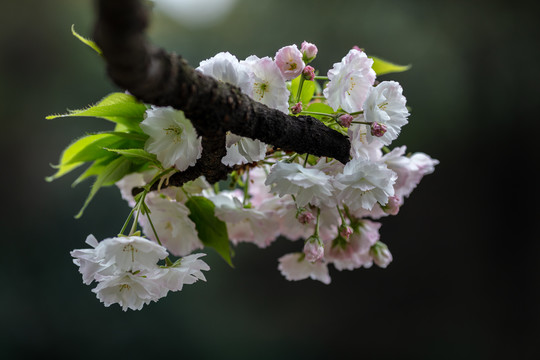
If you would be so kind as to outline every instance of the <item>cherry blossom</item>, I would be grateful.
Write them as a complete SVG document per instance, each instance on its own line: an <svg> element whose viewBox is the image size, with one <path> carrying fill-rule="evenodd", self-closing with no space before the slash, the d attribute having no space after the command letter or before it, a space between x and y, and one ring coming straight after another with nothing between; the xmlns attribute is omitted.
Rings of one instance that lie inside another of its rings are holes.
<svg viewBox="0 0 540 360"><path fill-rule="evenodd" d="M184 116L183 112L175 110L170 107L154 107L146 112L147 118L141 122L140 127L149 137L145 145L146 151L155 154L164 167L170 167L175 166L180 172L191 166L194 166L196 162L201 156L202 151L201 138L197 134L191 122Z"/></svg>
<svg viewBox="0 0 540 360"><path fill-rule="evenodd" d="M298 206L303 207L309 203L316 206L323 204L330 207L334 201L332 197L332 190L331 177L318 169L312 168L304 168L302 165L294 163L278 162L271 170L264 184L272 186L272 191L278 193L280 197L288 194L295 195Z"/></svg>
<svg viewBox="0 0 540 360"><path fill-rule="evenodd" d="M367 133L367 139L370 143L376 136L384 145L388 145L397 138L403 126L408 123L407 117L410 116L406 106L406 99L402 94L402 87L396 81L383 81L371 90L364 104L364 116L366 121L376 125L377 126Z"/></svg>
<svg viewBox="0 0 540 360"><path fill-rule="evenodd" d="M374 83L376 75L372 68L373 60L368 58L364 52L353 49L351 49L347 55L339 63L335 63L332 69L328 71L329 82L323 92L328 101L328 104L336 111L341 108L350 113L361 111L364 103Z"/></svg>
<svg viewBox="0 0 540 360"><path fill-rule="evenodd" d="M327 265L323 261L311 262L306 260L303 253L293 253L282 256L279 260L279 264L278 269L287 280L294 281L301 280L309 278L323 282L325 284L330 284L331 280L329 274Z"/></svg>
<svg viewBox="0 0 540 360"><path fill-rule="evenodd" d="M252 83L252 92L247 94L257 101L270 107L281 111L286 114L289 112L288 101L290 93L280 69L272 59L268 57L259 58L253 55L240 62L241 65L246 67L250 72L250 80Z"/></svg>
<svg viewBox="0 0 540 360"><path fill-rule="evenodd" d="M211 76L216 79L239 87L245 94L250 94L252 90L252 83L250 80L249 68L242 66L236 57L228 52L221 52L209 59L201 61L200 64L196 69L205 75Z"/></svg>
<svg viewBox="0 0 540 360"><path fill-rule="evenodd" d="M291 46L286 46L278 50L275 56L275 62L278 67L286 80L290 80L295 78L299 76L302 72L305 66L303 59L303 53L298 49L296 45L289 45Z"/></svg>
<svg viewBox="0 0 540 360"><path fill-rule="evenodd" d="M157 239L153 229L155 229L161 242L173 255L180 256L188 255L193 251L204 247L198 236L195 225L188 216L190 214L189 210L183 203L159 193L153 192L147 195L147 205L151 212L151 224L146 215L141 215L139 221L143 229L144 234L149 238L157 242Z"/></svg>
<svg viewBox="0 0 540 360"><path fill-rule="evenodd" d="M350 160L344 167L343 172L336 177L335 187L339 190L337 194L338 199L354 210L362 208L370 211L377 202L384 206L388 202L388 198L394 195L394 190L393 186L398 176L383 163L374 162L361 158Z"/></svg>

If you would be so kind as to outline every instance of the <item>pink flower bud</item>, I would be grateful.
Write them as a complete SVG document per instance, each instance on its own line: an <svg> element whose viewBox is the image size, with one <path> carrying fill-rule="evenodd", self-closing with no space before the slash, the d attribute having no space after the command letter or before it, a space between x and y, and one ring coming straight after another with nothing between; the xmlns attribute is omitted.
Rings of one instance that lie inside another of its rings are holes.
<svg viewBox="0 0 540 360"><path fill-rule="evenodd" d="M386 133L387 129L386 125L377 122L373 122L372 124L371 122L371 135L377 137L381 137Z"/></svg>
<svg viewBox="0 0 540 360"><path fill-rule="evenodd" d="M322 243L318 237L312 236L306 240L303 251L305 255L305 259L310 262L315 262L321 259L324 255L324 247Z"/></svg>
<svg viewBox="0 0 540 360"><path fill-rule="evenodd" d="M298 215L297 218L300 223L305 225L313 223L315 219L315 217L311 212L307 211L304 211Z"/></svg>
<svg viewBox="0 0 540 360"><path fill-rule="evenodd" d="M396 196L392 196L388 198L388 203L382 207L385 213L392 215L397 215L399 211L400 205L400 199Z"/></svg>
<svg viewBox="0 0 540 360"><path fill-rule="evenodd" d="M293 114L297 114L301 112L302 110L302 104L303 103L299 102L291 108L292 115Z"/></svg>
<svg viewBox="0 0 540 360"><path fill-rule="evenodd" d="M275 57L275 62L285 79L286 80L290 80L295 78L299 76L302 72L305 66L305 65L302 59L303 55L298 49L296 45L292 45L281 48L276 54Z"/></svg>
<svg viewBox="0 0 540 360"><path fill-rule="evenodd" d="M339 124L344 127L350 127L351 124L353 120L354 119L352 115L348 114L342 114L338 119Z"/></svg>
<svg viewBox="0 0 540 360"><path fill-rule="evenodd" d="M318 52L318 50L317 46L311 43L304 41L301 46L301 50L300 50L303 55L303 60L306 64L312 61L316 56Z"/></svg>
<svg viewBox="0 0 540 360"><path fill-rule="evenodd" d="M389 250L387 246L379 241L373 245L370 249L370 254L372 257L375 264L382 268L386 268L390 264L393 259L392 255Z"/></svg>
<svg viewBox="0 0 540 360"><path fill-rule="evenodd" d="M349 239L350 235L352 235L353 231L353 229L349 226L342 225L340 228L340 236L347 240Z"/></svg>
<svg viewBox="0 0 540 360"><path fill-rule="evenodd" d="M364 50L362 49L356 45L354 45L353 48L353 49L361 52Z"/></svg>
<svg viewBox="0 0 540 360"><path fill-rule="evenodd" d="M313 81L315 76L315 70L311 65L310 67L309 65L305 67L303 71L303 75L305 79L306 80Z"/></svg>

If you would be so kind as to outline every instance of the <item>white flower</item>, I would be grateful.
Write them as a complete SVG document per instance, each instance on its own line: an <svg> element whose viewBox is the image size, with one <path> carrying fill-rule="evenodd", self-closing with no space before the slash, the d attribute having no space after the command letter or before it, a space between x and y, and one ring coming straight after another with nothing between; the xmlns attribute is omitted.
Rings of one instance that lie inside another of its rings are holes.
<svg viewBox="0 0 540 360"><path fill-rule="evenodd" d="M372 68L373 60L368 58L364 52L359 50L351 49L348 54L344 57L340 63L335 63L332 69L328 71L329 82L323 92L328 101L328 104L336 111L340 108L350 113L359 111L363 109L363 104L375 80L376 74Z"/></svg>
<svg viewBox="0 0 540 360"><path fill-rule="evenodd" d="M255 162L264 159L266 155L266 144L257 139L254 140L246 137L241 137L231 133L226 134L226 142L227 152L226 156L222 158L221 162L228 166L238 165Z"/></svg>
<svg viewBox="0 0 540 360"><path fill-rule="evenodd" d="M276 192L281 196L288 194L295 195L298 206L303 207L309 203L315 206L322 205L331 207L334 202L332 196L333 187L331 183L331 177L322 171L315 168L307 168L295 163L279 162L273 166L264 184L272 186L272 191Z"/></svg>
<svg viewBox="0 0 540 360"><path fill-rule="evenodd" d="M154 279L155 272L142 271L137 273L125 272L118 275L98 277L99 284L91 291L96 293L98 299L107 307L113 304L117 303L121 306L123 311L127 311L128 308L134 310L140 310L145 304L149 304L152 301L156 301L165 295L160 283Z"/></svg>
<svg viewBox="0 0 540 360"><path fill-rule="evenodd" d="M251 242L262 248L267 246L276 239L279 234L279 227L274 211L262 211L255 208L247 208L243 206L241 193L235 192L223 191L216 195L209 198L215 205L215 216L227 223L228 234L230 239L233 243L244 242Z"/></svg>
<svg viewBox="0 0 540 360"><path fill-rule="evenodd" d="M221 52L211 58L200 62L200 64L197 70L206 75L211 76L216 79L239 87L245 94L250 94L252 90L252 85L248 68L240 64L236 57L228 52Z"/></svg>
<svg viewBox="0 0 540 360"><path fill-rule="evenodd" d="M252 86L252 92L248 95L257 101L266 105L271 108L277 109L287 114L289 113L288 102L290 93L287 88L285 80L280 70L274 61L270 57L259 58L253 55L240 62L240 64L247 67L250 71Z"/></svg>
<svg viewBox="0 0 540 360"><path fill-rule="evenodd" d="M109 238L101 241L96 248L97 256L101 261L104 266L114 265L117 271L137 271L150 269L154 268L158 261L167 257L168 253L164 247L143 237L137 236L121 237Z"/></svg>
<svg viewBox="0 0 540 360"><path fill-rule="evenodd" d="M197 136L195 129L189 120L184 116L183 112L175 110L170 107L154 107L146 111L147 118L141 122L140 127L149 137L145 145L145 150L156 155L158 159L162 164L166 168L174 166L180 171L186 170L189 166L194 166L196 162L201 156L202 151L201 138Z"/></svg>
<svg viewBox="0 0 540 360"><path fill-rule="evenodd" d="M367 141L367 133L369 132L369 128L363 124L353 124L348 130L349 140L351 145L351 149L350 154L353 159L360 158L364 158L372 161L376 161L380 160L383 155L382 150L383 144L375 137L369 144Z"/></svg>
<svg viewBox="0 0 540 360"><path fill-rule="evenodd" d="M286 80L291 80L299 76L302 72L305 66L302 52L298 49L296 45L291 45L283 47L276 52L275 58L275 62L278 67Z"/></svg>
<svg viewBox="0 0 540 360"><path fill-rule="evenodd" d="M383 81L371 90L364 104L364 117L366 121L371 123L376 122L386 126L386 132L380 137L374 137L369 130L367 133L367 139L370 143L374 138L378 138L384 145L388 145L398 137L402 126L408 123L407 119L409 113L406 107L406 99L402 94L402 87L396 81Z"/></svg>
<svg viewBox="0 0 540 360"><path fill-rule="evenodd" d="M80 267L79 271L83 274L83 283L90 284L93 280L99 283L92 291L97 294L98 299L107 306L118 303L125 312L127 309L138 310L151 301L156 301L166 294L159 282L155 281L155 277L159 272L158 261L164 259L168 254L165 248L147 239L137 236L108 238L98 243L94 236L89 235L86 241L94 249L80 249L72 251L71 255L75 258L74 263Z"/></svg>
<svg viewBox="0 0 540 360"><path fill-rule="evenodd" d="M361 158L357 158L348 162L343 169L343 173L336 176L335 187L340 190L337 195L339 201L343 201L352 211L362 208L370 211L377 202L383 205L387 203L389 197L394 195L394 190L393 186L398 176L393 171L388 169L384 163L377 163Z"/></svg>
<svg viewBox="0 0 540 360"><path fill-rule="evenodd" d="M252 96L253 85L251 78L251 67L244 63L240 64L236 57L227 52L221 52L212 58L201 62L199 67L196 69L206 75L211 76L219 80L239 87L246 94ZM266 144L260 141L242 137L229 133L227 136L227 155L222 159L222 163L228 166L238 165L252 162L264 159L266 152Z"/></svg>
<svg viewBox="0 0 540 360"><path fill-rule="evenodd" d="M265 185L265 181L270 168L268 165L261 165L249 170L249 183L248 192L250 197L249 201L254 207L258 208L264 205L268 209L275 207L273 209L281 207L280 199L271 192L270 186ZM246 177L243 181L248 181Z"/></svg>
<svg viewBox="0 0 540 360"><path fill-rule="evenodd" d="M295 281L309 278L323 282L325 284L329 284L331 281L328 271L327 265L323 261L318 261L313 263L306 260L303 253L292 253L283 256L278 259L279 263L278 268L282 275L289 281Z"/></svg>
<svg viewBox="0 0 540 360"><path fill-rule="evenodd" d="M190 213L188 208L182 203L165 197L158 193L152 192L147 195L146 200L147 205L150 210L150 218L162 244L175 256L184 256L189 254L196 249L202 249L204 246L199 239L195 224L187 217ZM152 226L146 216L142 216L139 221L146 236L157 242Z"/></svg>
<svg viewBox="0 0 540 360"><path fill-rule="evenodd" d="M202 271L207 271L211 269L204 261L197 259L207 254L201 253L197 253L182 258L171 267L162 268L156 278L164 288L167 291L178 291L182 290L184 284L192 284L199 280L207 281Z"/></svg>
<svg viewBox="0 0 540 360"><path fill-rule="evenodd" d="M79 271L82 275L84 284L88 285L95 280L96 275L109 267L102 264L102 258L98 256L98 255L95 249L99 245L97 240L92 234L87 236L86 243L93 247L90 249L76 249L70 252L71 256L74 257L73 263L79 267Z"/></svg>
<svg viewBox="0 0 540 360"><path fill-rule="evenodd" d="M121 197L126 201L131 208L136 205L132 191L135 187L142 187L146 185L152 178L156 172L155 170L150 170L143 173L132 173L125 176L115 184L119 189L121 193Z"/></svg>
<svg viewBox="0 0 540 360"><path fill-rule="evenodd" d="M438 160L434 159L423 153L415 153L409 157L404 155L406 151L406 146L394 148L390 153L384 155L382 159L387 165L389 169L393 170L397 175L397 180L395 185L396 195L401 198L408 197L420 182L424 175L430 174L434 171L434 167L440 162Z"/></svg>

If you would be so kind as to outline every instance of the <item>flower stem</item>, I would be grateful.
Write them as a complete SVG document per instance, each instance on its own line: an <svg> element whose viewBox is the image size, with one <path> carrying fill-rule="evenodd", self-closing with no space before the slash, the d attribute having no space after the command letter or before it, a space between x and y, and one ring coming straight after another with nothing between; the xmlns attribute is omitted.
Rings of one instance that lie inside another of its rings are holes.
<svg viewBox="0 0 540 360"><path fill-rule="evenodd" d="M319 228L320 212L320 208L317 208L317 212L316 223L315 230L313 236L318 237L319 235Z"/></svg>
<svg viewBox="0 0 540 360"><path fill-rule="evenodd" d="M326 113L318 112L307 111L303 111L299 113L302 115L317 115L324 116L332 118L334 118L334 115Z"/></svg>
<svg viewBox="0 0 540 360"><path fill-rule="evenodd" d="M136 204L131 210L121 230L119 234L122 235L123 235L130 221L133 216L134 212L136 208Z"/></svg>
<svg viewBox="0 0 540 360"><path fill-rule="evenodd" d="M315 76L314 79L317 80L329 80L327 76Z"/></svg>
<svg viewBox="0 0 540 360"><path fill-rule="evenodd" d="M342 222L342 224L345 224L345 219L341 210L338 205L336 206Z"/></svg>
<svg viewBox="0 0 540 360"><path fill-rule="evenodd" d="M296 97L296 103L300 102L301 96L303 85L305 80L303 75L301 75L300 78L298 89Z"/></svg>
<svg viewBox="0 0 540 360"><path fill-rule="evenodd" d="M245 206L249 195L248 193L249 187L250 174L249 169L246 172L246 179L244 185L244 196L242 205Z"/></svg>

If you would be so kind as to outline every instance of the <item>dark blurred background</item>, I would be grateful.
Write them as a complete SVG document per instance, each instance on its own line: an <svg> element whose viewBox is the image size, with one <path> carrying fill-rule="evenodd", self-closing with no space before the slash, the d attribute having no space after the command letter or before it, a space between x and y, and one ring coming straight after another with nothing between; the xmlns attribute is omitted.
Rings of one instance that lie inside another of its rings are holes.
<svg viewBox="0 0 540 360"><path fill-rule="evenodd" d="M357 44L371 54L414 67L408 72L380 77L400 81L413 112L396 145L406 144L411 152L422 151L440 160L435 173L426 177L396 217L384 219L380 239L389 245L395 260L386 270L377 268L338 272L331 266L332 285L327 286L315 281L287 282L277 270L277 258L302 246L282 239L264 251L247 244L237 247L234 270L212 253L206 258L213 270L207 274L208 282L192 285L136 312L123 313L117 305L106 309L82 281L68 251L85 247L84 240L90 232L100 239L117 234L129 210L115 187L101 190L80 221L74 219L89 190L90 182L71 188L76 173L51 183L44 182L63 149L73 139L87 132L110 129L110 124L100 120L76 118L45 121L46 115L84 107L117 90L106 77L103 61L70 34L72 23L82 35L91 36L94 17L92 0L53 0L43 1L21 0L3 3L0 18L0 108L3 118L1 152L5 164L2 174L2 248L0 252L0 355L1 359L52 358L94 359L99 357L213 359L453 359L540 359L540 283L537 180L538 158L532 154L538 131L539 60L538 9L534 2L508 1L303 1L188 1L187 16L173 18L174 11L155 9L149 34L155 43L183 55L193 66L221 51L229 51L241 59L249 55L272 56L279 47L308 40L320 48L314 66L324 72Z"/></svg>

